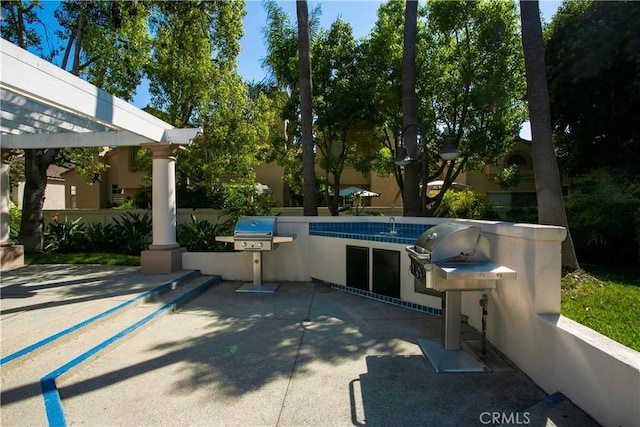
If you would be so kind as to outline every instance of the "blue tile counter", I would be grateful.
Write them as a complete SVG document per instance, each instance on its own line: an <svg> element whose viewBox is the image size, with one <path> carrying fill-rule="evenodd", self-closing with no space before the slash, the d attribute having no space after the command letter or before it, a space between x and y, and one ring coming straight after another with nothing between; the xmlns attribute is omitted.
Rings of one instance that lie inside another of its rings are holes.
<svg viewBox="0 0 640 427"><path fill-rule="evenodd" d="M413 244L419 236L433 225L396 223L395 226L396 233L391 233L392 224L388 221L384 222L368 222L364 223L350 222L315 222L309 223L309 234L313 236L320 236L372 241L391 243L397 243L409 245Z"/></svg>

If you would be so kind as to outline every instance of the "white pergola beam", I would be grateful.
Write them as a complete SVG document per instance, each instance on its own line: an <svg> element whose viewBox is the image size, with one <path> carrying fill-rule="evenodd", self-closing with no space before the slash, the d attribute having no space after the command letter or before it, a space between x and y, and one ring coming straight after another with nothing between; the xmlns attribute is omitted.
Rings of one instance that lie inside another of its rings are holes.
<svg viewBox="0 0 640 427"><path fill-rule="evenodd" d="M166 129L171 127L167 123L104 91L52 64L27 52L4 39L0 39L1 54L0 87L6 91L21 95L26 98L62 111L66 111L78 116L112 127L129 130L139 134L154 142L161 142Z"/></svg>
<svg viewBox="0 0 640 427"><path fill-rule="evenodd" d="M104 132L88 132L82 133L66 132L47 134L41 134L2 135L2 148L12 149L23 148L27 147L33 149L63 148L98 147L137 146L150 141L146 138L127 131L108 131Z"/></svg>

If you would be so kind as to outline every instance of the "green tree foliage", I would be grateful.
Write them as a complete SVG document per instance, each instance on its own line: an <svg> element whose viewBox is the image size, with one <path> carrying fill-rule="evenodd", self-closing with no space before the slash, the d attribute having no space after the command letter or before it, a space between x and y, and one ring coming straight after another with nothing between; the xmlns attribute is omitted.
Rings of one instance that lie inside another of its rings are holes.
<svg viewBox="0 0 640 427"><path fill-rule="evenodd" d="M354 38L350 25L339 19L333 23L328 31L319 31L318 40L313 49L314 63L314 95L313 99L315 116L316 145L320 154L318 162L325 172L325 178L334 191L330 195L328 186L326 195L332 215L339 215L339 195L341 176L347 164L355 164L367 158L367 154L371 152L367 114L370 103L370 91L359 69L361 61L361 52L358 44ZM361 164L361 168L365 172L371 169Z"/></svg>
<svg viewBox="0 0 640 427"><path fill-rule="evenodd" d="M434 41L427 58L432 64L429 71L433 74L424 77L429 83L421 97L426 102L425 109L432 109L431 115L436 118L435 132L440 135L455 135L458 141L458 147L464 154L460 164L478 172L487 163L492 163L510 149L526 114L523 98L525 87L524 70L522 64L522 53L518 29L518 12L514 2L496 1L475 2L465 1L429 1L428 30ZM429 158L436 158L434 151ZM459 165L450 165L450 170Z"/></svg>
<svg viewBox="0 0 640 427"><path fill-rule="evenodd" d="M209 110L213 107L225 108L226 84L230 84L230 78L236 73L237 57L240 51L239 41L243 34L242 19L245 15L244 2L199 1L195 2L155 2L150 21L150 30L154 34L152 58L146 70L150 80L149 90L153 107L165 113L165 120L177 127L185 127L195 124L202 124L205 120Z"/></svg>
<svg viewBox="0 0 640 427"><path fill-rule="evenodd" d="M155 5L150 22L152 32L156 34L152 58L147 71L149 77L152 107L161 118L177 127L202 126L204 130L202 137L177 154L177 177L185 194L211 194L215 200L214 193L223 194L222 181L230 178L237 183L250 186L256 181L253 166L264 159L270 116L270 101L265 95L247 86L237 72L237 56L240 51L240 39L243 34L242 19L245 15L244 2L160 2ZM178 195L178 201L186 198Z"/></svg>
<svg viewBox="0 0 640 427"><path fill-rule="evenodd" d="M485 219L499 219L498 215L492 210L490 202L484 199L481 195L477 194L470 190L459 191L449 190L445 194L439 207L435 212L435 216L439 217L458 218Z"/></svg>
<svg viewBox="0 0 640 427"><path fill-rule="evenodd" d="M20 0L11 0L9 1L3 1L1 5L2 11L1 29L3 38L21 47L26 48L26 46L39 48L41 44L41 37L34 26L41 24L37 11L42 8L39 0L27 2Z"/></svg>
<svg viewBox="0 0 640 427"><path fill-rule="evenodd" d="M430 1L424 10L418 9L416 52L416 88L418 103L417 123L422 147L426 147L428 165L427 182L440 175L446 181L440 193L426 199L426 204L436 210L450 183L464 170L480 171L484 165L493 163L510 149L526 114L524 100L525 82L518 23L518 14L514 2L496 1ZM401 86L401 63L404 2L393 0L380 6L378 12L378 20L367 43L366 65L370 70L370 86L375 88L374 103L375 114L370 115L374 119L377 138L387 156L395 156L402 129ZM442 149L445 136L454 135L463 155L457 161L440 163L438 154ZM401 189L405 184L398 168L393 171ZM413 156L421 156L420 151Z"/></svg>
<svg viewBox="0 0 640 427"><path fill-rule="evenodd" d="M640 62L640 2L621 2L581 1L577 2L563 2L546 33L545 53L552 117L558 151L563 169L572 175L584 173L597 168L623 168L637 176L640 159Z"/></svg>
<svg viewBox="0 0 640 427"><path fill-rule="evenodd" d="M568 221L573 233L577 252L580 258L588 263L636 266L640 263L640 185L629 180L624 170L609 170L599 169L573 179L575 187L566 200Z"/></svg>
<svg viewBox="0 0 640 427"><path fill-rule="evenodd" d="M62 2L60 7L54 12L61 29L56 32L61 41L66 42L61 63L62 68L82 78L113 95L131 101L143 75L143 67L148 63L151 46L151 38L146 29L146 22L148 14L146 3L142 2L96 1L82 1L77 0Z"/></svg>

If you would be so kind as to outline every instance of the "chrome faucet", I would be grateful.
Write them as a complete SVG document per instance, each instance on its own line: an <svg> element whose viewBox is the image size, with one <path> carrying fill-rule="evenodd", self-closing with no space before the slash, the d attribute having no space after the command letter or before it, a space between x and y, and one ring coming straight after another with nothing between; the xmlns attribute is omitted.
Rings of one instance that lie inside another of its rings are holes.
<svg viewBox="0 0 640 427"><path fill-rule="evenodd" d="M391 228L389 232L391 234L397 234L396 224L395 219L392 215L389 220L390 220L391 226Z"/></svg>

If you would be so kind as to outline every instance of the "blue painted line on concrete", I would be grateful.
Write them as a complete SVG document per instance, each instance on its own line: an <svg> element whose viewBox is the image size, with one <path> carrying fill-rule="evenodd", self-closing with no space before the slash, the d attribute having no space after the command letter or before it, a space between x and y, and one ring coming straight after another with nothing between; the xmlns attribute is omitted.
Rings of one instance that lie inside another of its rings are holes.
<svg viewBox="0 0 640 427"><path fill-rule="evenodd" d="M157 293L159 293L173 286L179 282L187 279L194 275L200 273L196 270L181 276L170 282L165 283L121 304L103 312L55 334L50 336L24 348L1 359L0 360L0 366L26 355L38 349L80 329L132 304Z"/></svg>
<svg viewBox="0 0 640 427"><path fill-rule="evenodd" d="M65 364L57 369L46 375L40 380L48 423L50 427L66 427L66 420L64 416L61 400L55 380L70 370L93 356L115 342L139 328L163 313L180 304L189 298L194 297L205 290L211 285L221 280L221 277L216 275L202 284L168 303L144 318L128 327Z"/></svg>
<svg viewBox="0 0 640 427"><path fill-rule="evenodd" d="M47 419L50 426L55 427L66 427L66 419L65 419L60 397L56 385L54 377L46 376L41 379L41 386L44 400Z"/></svg>

